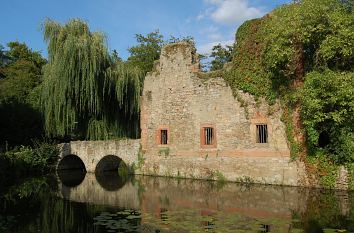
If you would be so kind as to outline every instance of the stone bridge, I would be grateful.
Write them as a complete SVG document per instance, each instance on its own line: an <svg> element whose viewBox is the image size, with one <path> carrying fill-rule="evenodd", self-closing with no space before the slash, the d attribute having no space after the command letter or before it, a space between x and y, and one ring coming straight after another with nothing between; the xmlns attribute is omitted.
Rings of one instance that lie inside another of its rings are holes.
<svg viewBox="0 0 354 233"><path fill-rule="evenodd" d="M98 171L113 170L117 169L122 161L129 167L138 162L138 156L140 145L140 139L124 139L122 140L89 141L74 141L67 143L60 144L60 158L57 167L58 170L75 169L81 169L91 173Z"/></svg>

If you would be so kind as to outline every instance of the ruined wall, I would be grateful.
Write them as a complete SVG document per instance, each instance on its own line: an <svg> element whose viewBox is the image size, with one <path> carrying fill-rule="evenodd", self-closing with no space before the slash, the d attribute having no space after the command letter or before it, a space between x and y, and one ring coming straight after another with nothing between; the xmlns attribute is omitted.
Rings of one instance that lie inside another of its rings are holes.
<svg viewBox="0 0 354 233"><path fill-rule="evenodd" d="M155 70L147 75L145 79L141 108L141 137L142 151L146 160L139 173L148 174L189 177L194 178L211 178L224 177L229 180L251 179L256 182L274 184L297 185L304 168L295 162L291 162L289 148L287 143L284 124L280 120L282 112L279 103L270 107L264 99L255 100L251 95L239 91L235 99L232 93L231 89L222 78L200 78L199 66L192 47L187 43L170 44L163 48L159 63L155 65ZM201 131L204 126L214 127L216 140L214 146L203 146L201 142ZM256 124L266 124L268 128L268 143L256 143ZM160 145L159 133L162 128L168 130L168 145Z"/></svg>

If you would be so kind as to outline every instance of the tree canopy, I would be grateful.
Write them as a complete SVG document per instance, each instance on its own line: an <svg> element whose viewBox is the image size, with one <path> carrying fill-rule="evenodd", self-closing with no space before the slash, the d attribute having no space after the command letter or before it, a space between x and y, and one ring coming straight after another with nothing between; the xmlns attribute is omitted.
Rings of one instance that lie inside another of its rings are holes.
<svg viewBox="0 0 354 233"><path fill-rule="evenodd" d="M218 45L213 46L211 55L209 56L213 58L215 58L211 61L211 65L210 70L213 71L218 70L223 68L224 64L231 61L232 60L232 56L233 46L227 45L224 47L220 44L216 44Z"/></svg>
<svg viewBox="0 0 354 233"><path fill-rule="evenodd" d="M293 109L294 115L299 109L304 128L297 129L307 134L307 143L311 156L319 153L329 155L335 161L340 163L353 162L353 126L354 116L353 112L354 68L354 14L352 1L324 0L303 0L279 7L262 18L248 21L240 26L236 34L236 44L230 69L225 72L225 78L233 89L242 89L255 95L272 99L277 96L283 99L285 108ZM294 128L299 128L298 122L292 122Z"/></svg>
<svg viewBox="0 0 354 233"><path fill-rule="evenodd" d="M87 23L75 18L64 25L50 20L44 22L44 37L48 45L48 63L44 68L44 79L42 95L42 103L45 120L45 128L48 135L59 137L75 137L93 139L103 139L126 136L135 137L139 136L139 100L142 76L142 72L134 67L116 62L117 59L111 56L108 51L104 34L97 32L90 32Z"/></svg>
<svg viewBox="0 0 354 233"><path fill-rule="evenodd" d="M139 67L145 74L150 71L151 71L153 67L154 61L159 59L162 47L164 43L163 37L158 30L152 31L154 32L149 33L145 36L141 34L136 34L136 39L138 43L137 45L130 48L127 50L130 52L130 56L128 59L128 63L133 66Z"/></svg>
<svg viewBox="0 0 354 233"><path fill-rule="evenodd" d="M42 66L47 62L39 53L29 49L25 43L16 42L7 43L8 50L2 49L1 55L0 76L0 141L5 142L10 146L18 144L29 144L33 140L42 136L43 131L42 124L42 118L38 108L39 104L39 87L42 82Z"/></svg>

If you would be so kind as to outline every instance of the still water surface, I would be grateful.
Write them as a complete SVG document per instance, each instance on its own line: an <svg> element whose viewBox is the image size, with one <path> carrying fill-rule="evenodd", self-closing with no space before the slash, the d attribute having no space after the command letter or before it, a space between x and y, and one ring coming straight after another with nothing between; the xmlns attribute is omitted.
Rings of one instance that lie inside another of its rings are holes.
<svg viewBox="0 0 354 233"><path fill-rule="evenodd" d="M272 186L252 185L239 185L241 184L139 176L131 177L123 180L114 173L104 173L100 175L80 173L62 173L57 177L37 178L29 179L0 193L0 232L22 233L27 232L66 233L137 232L182 232L255 232L259 233L268 232L354 232L354 193L339 191Z"/></svg>

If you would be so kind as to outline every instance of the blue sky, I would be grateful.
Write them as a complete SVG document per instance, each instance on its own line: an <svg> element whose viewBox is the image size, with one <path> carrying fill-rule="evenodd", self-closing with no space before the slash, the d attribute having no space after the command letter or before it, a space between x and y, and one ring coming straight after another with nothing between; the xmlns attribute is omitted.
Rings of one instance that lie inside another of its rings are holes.
<svg viewBox="0 0 354 233"><path fill-rule="evenodd" d="M259 17L270 11L277 6L291 2L288 0L131 0L127 1L123 0L2 0L1 4L0 43L5 46L7 42L17 40L25 43L34 50L39 51L46 56L46 45L43 40L41 25L46 18L64 23L73 18L81 18L89 23L91 31L101 31L106 34L108 41L108 46L110 50L116 49L122 58L126 59L129 55L127 49L136 44L135 34L146 34L158 28L167 40L171 34L176 37L191 36L195 38L197 48L199 53L208 53L213 45L218 43L229 44L234 41L234 34L238 26L247 19Z"/></svg>

